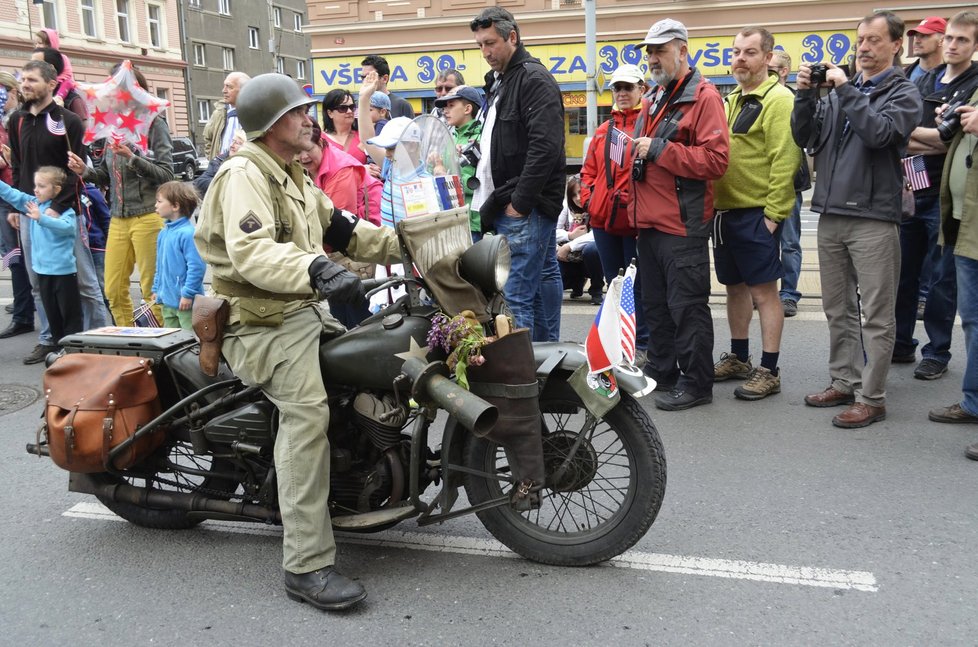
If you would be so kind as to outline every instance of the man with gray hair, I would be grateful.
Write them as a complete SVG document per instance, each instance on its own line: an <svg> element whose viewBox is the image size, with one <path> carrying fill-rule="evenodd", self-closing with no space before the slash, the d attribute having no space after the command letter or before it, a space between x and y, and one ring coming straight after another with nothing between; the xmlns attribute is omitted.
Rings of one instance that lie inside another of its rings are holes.
<svg viewBox="0 0 978 647"><path fill-rule="evenodd" d="M904 184L901 162L909 138L920 118L922 106L920 95L898 64L903 45L904 21L890 11L879 11L862 19L857 26L857 75L850 81L843 69L827 61L813 80L813 66L802 64L797 77L798 91L791 120L792 133L797 144L813 151L817 178L811 209L819 214L818 247L823 306L830 333L829 372L832 383L822 391L805 396L806 405L818 407L850 406L831 420L833 425L844 428L861 428L885 418L885 387L895 340L895 306L900 266L899 228L902 214L901 196ZM831 88L825 98L818 97L822 85Z"/></svg>
<svg viewBox="0 0 978 647"><path fill-rule="evenodd" d="M227 155L234 138L234 134L239 127L236 106L238 94L250 78L246 73L236 71L228 74L223 82L222 91L223 102L219 103L217 107L212 114L203 132L205 154L209 161L222 154Z"/></svg>
<svg viewBox="0 0 978 647"><path fill-rule="evenodd" d="M658 87L642 103L640 137L634 141L633 186L633 211L638 233L643 308L649 328L648 360L643 370L658 382L657 390L665 391L654 400L658 408L674 412L712 402L713 370L713 326L709 305L710 279L708 242L713 224L713 182L723 176L728 166L729 137L720 92L688 63L688 33L683 23L665 18L654 24L639 47L645 48L650 74Z"/></svg>
<svg viewBox="0 0 978 647"><path fill-rule="evenodd" d="M534 341L557 341L559 337L560 314L563 286L556 254L556 221L562 207L565 190L564 113L559 87L547 68L529 54L520 39L519 29L511 13L499 7L488 7L469 24L475 39L491 70L486 76L486 107L480 115L485 121L480 141L482 156L475 171L479 184L473 196L471 208L479 210L483 232L492 229L506 238L511 250L512 266L504 291L517 327L530 328Z"/></svg>

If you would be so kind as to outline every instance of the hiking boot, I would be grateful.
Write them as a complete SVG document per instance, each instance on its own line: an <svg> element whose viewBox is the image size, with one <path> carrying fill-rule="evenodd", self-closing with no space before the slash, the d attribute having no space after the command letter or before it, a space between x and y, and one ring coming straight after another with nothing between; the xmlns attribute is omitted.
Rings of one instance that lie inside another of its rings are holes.
<svg viewBox="0 0 978 647"><path fill-rule="evenodd" d="M923 358L914 371L914 378L924 380L935 380L940 378L948 372L948 365L931 358Z"/></svg>
<svg viewBox="0 0 978 647"><path fill-rule="evenodd" d="M793 317L797 315L797 303L790 299L782 299L781 304L782 302L784 317L788 318Z"/></svg>
<svg viewBox="0 0 978 647"><path fill-rule="evenodd" d="M59 350L58 346L38 344L36 345L31 353L23 359L23 364L27 365L40 363L44 361L48 354L55 352Z"/></svg>
<svg viewBox="0 0 978 647"><path fill-rule="evenodd" d="M739 360L736 355L729 353L723 353L714 367L714 379L716 382L723 381L730 379L743 379L747 378L753 368L750 362L751 358L749 357L746 363Z"/></svg>
<svg viewBox="0 0 978 647"><path fill-rule="evenodd" d="M941 423L951 423L958 424L967 423L978 424L978 416L974 416L963 410L958 402L949 406L931 410L928 415L929 420Z"/></svg>
<svg viewBox="0 0 978 647"><path fill-rule="evenodd" d="M735 389L734 394L739 399L751 401L761 399L769 395L780 393L781 389L780 382L780 374L775 375L768 369L759 365L751 371L745 383Z"/></svg>

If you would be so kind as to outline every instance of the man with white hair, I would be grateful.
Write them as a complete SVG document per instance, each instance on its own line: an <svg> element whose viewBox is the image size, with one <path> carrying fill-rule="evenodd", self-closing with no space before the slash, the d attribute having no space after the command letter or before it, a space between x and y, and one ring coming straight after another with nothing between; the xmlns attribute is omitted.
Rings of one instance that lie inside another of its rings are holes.
<svg viewBox="0 0 978 647"><path fill-rule="evenodd" d="M240 127L237 116L236 104L238 95L240 91L250 78L246 73L236 71L228 74L223 82L222 91L223 103L219 103L204 129L205 154L209 161L221 154L227 155L234 138L234 134Z"/></svg>

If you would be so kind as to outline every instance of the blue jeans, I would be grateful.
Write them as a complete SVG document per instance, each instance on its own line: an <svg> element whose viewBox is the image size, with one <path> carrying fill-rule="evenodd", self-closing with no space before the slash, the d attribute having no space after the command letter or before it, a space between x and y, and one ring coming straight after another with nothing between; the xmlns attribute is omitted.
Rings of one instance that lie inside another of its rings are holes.
<svg viewBox="0 0 978 647"><path fill-rule="evenodd" d="M963 397L960 405L969 415L978 416L978 260L956 255L954 259L958 289L958 310L962 320L967 358L962 387Z"/></svg>
<svg viewBox="0 0 978 647"><path fill-rule="evenodd" d="M920 296L921 273L925 264L929 262L936 245L938 230L940 223L940 208L938 196L918 196L915 201L915 215L900 225L901 267L895 310L896 318L896 338L893 351L894 355L908 355L914 353L918 343L914 337L917 309ZM931 267L931 285L936 280L936 272ZM942 319L945 313L934 311L934 316ZM950 331L948 331L946 342L950 344ZM952 310L951 316L952 322L954 315ZM948 352L947 359L951 358Z"/></svg>
<svg viewBox="0 0 978 647"><path fill-rule="evenodd" d="M82 225L80 235L76 236L74 247L78 287L82 310L83 326L85 330L102 327L109 324L108 310L105 305L104 293L99 280L93 256L88 246L88 240L86 228Z"/></svg>
<svg viewBox="0 0 978 647"><path fill-rule="evenodd" d="M513 314L516 327L530 329L533 341L559 341L560 314L563 291L561 274L556 255L556 221L542 216L536 209L526 217L516 218L500 213L495 220L496 232L507 240L511 253L511 270L504 290L505 300Z"/></svg>
<svg viewBox="0 0 978 647"><path fill-rule="evenodd" d="M922 349L922 358L930 358L947 365L951 358L950 348L955 316L958 304L958 284L956 276L955 258L952 248L937 246L935 256L936 261L931 267L931 281L925 307L923 322L929 341ZM932 261L930 256L926 262Z"/></svg>
<svg viewBox="0 0 978 647"><path fill-rule="evenodd" d="M781 252L781 258L784 274L781 280L780 300L789 300L797 303L801 297L801 293L797 290L802 261L802 249L800 239L801 228L800 215L802 200L802 195L799 191L796 195L795 204L791 215L783 221L780 232Z"/></svg>
<svg viewBox="0 0 978 647"><path fill-rule="evenodd" d="M14 260L9 267L13 297L13 304L12 321L17 323L33 325L35 308L25 259L23 255L18 259ZM2 238L0 242L0 253L6 254L19 246L18 233L7 221L7 215L10 211L4 203L0 203L0 234Z"/></svg>
<svg viewBox="0 0 978 647"><path fill-rule="evenodd" d="M619 271L626 269L633 259L637 259L637 238L633 236L622 236L609 233L601 229L593 228L594 240L601 262L605 280L609 285L613 278L618 275ZM641 283L640 278L641 270L639 270L634 288L636 307L637 338L636 345L638 349L646 349L648 345L648 326L642 308Z"/></svg>

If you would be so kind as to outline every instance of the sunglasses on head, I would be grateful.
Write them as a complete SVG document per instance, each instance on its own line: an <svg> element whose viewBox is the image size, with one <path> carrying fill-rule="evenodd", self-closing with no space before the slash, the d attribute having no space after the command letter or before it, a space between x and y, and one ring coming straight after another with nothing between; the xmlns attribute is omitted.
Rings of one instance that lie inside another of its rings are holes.
<svg viewBox="0 0 978 647"><path fill-rule="evenodd" d="M353 104L342 104L328 110L340 112L351 112L355 109Z"/></svg>
<svg viewBox="0 0 978 647"><path fill-rule="evenodd" d="M472 20L470 24L470 30L474 31L478 29L486 29L490 27L495 23L495 19L491 18L485 18L481 19L477 18Z"/></svg>
<svg viewBox="0 0 978 647"><path fill-rule="evenodd" d="M631 92L636 88L635 84L627 83L617 83L612 86L613 92Z"/></svg>

